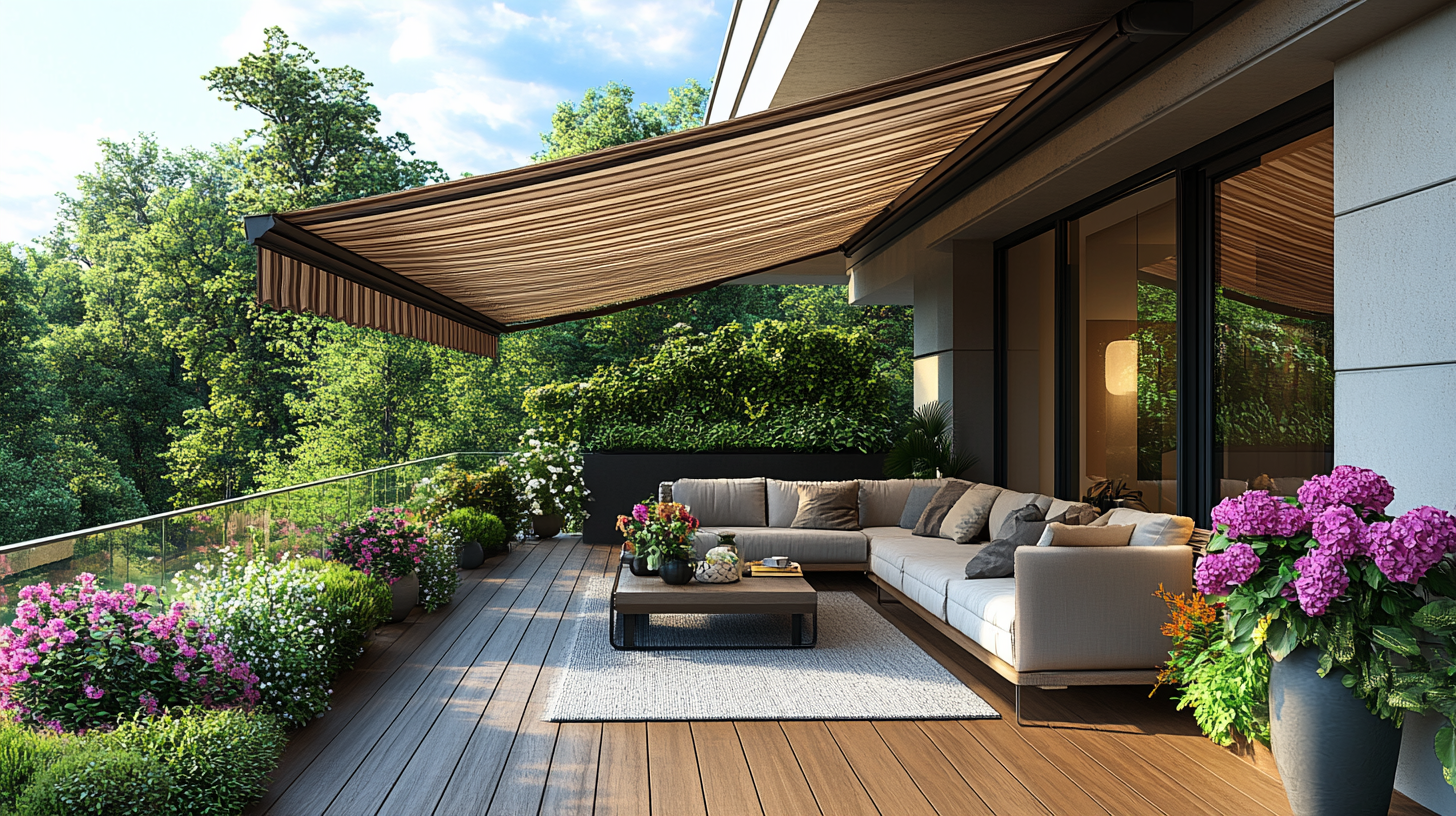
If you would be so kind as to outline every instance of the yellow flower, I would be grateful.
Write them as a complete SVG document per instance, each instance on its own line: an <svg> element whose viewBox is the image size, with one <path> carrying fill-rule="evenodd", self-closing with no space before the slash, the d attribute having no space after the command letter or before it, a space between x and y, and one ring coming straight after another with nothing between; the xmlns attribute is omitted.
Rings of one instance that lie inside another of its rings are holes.
<svg viewBox="0 0 1456 816"><path fill-rule="evenodd" d="M1263 645L1267 638L1267 633L1269 626L1273 619L1273 615L1265 615L1257 624L1252 635L1252 638L1255 645Z"/></svg>

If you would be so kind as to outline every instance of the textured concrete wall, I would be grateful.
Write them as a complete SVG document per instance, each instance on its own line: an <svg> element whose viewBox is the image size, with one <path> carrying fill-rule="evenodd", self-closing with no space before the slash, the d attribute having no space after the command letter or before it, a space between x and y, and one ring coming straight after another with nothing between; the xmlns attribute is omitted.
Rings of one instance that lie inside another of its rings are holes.
<svg viewBox="0 0 1456 816"><path fill-rule="evenodd" d="M1456 509L1456 228L1456 37L1456 5L1448 6L1336 63L1336 289L1336 461L1370 467L1386 475L1397 488L1396 513L1424 504ZM1433 717L1407 720L1397 788L1440 814L1456 814L1456 795L1442 779L1430 742L1438 723Z"/></svg>

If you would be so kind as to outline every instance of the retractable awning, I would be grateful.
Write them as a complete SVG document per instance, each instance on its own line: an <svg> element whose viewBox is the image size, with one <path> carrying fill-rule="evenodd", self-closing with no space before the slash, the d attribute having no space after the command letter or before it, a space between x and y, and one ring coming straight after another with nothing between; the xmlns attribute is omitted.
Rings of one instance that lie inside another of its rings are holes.
<svg viewBox="0 0 1456 816"><path fill-rule="evenodd" d="M723 282L834 252L1021 94L1089 33L1079 30L882 83L750 116L570 158L360 200L247 219L248 238L259 248L258 300L278 308L314 313L478 354L494 354L498 334L601 313L708 288Z"/></svg>

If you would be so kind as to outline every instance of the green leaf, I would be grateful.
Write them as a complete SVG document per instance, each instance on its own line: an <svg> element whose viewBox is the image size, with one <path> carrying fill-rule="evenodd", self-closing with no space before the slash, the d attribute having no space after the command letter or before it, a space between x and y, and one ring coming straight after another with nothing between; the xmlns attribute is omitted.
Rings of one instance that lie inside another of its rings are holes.
<svg viewBox="0 0 1456 816"><path fill-rule="evenodd" d="M1298 639L1293 629L1288 622L1280 618L1276 618L1270 622L1267 632L1266 646L1275 661L1282 661L1298 644Z"/></svg>
<svg viewBox="0 0 1456 816"><path fill-rule="evenodd" d="M1456 768L1456 729L1449 722L1437 731L1434 741L1435 754L1448 775L1448 783L1450 772Z"/></svg>
<svg viewBox="0 0 1456 816"><path fill-rule="evenodd" d="M1411 636L1401 629L1387 626L1372 626L1371 631L1371 638L1379 644L1408 657L1415 657L1421 654L1420 646Z"/></svg>
<svg viewBox="0 0 1456 816"><path fill-rule="evenodd" d="M1438 634L1450 634L1456 631L1456 600L1443 598L1428 603L1415 613L1411 620L1414 624L1428 631Z"/></svg>

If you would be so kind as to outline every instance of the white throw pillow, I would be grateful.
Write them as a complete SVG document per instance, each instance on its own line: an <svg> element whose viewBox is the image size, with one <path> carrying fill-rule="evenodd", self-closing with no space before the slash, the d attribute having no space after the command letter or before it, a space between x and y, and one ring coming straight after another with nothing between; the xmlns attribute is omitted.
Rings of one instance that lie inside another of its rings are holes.
<svg viewBox="0 0 1456 816"><path fill-rule="evenodd" d="M996 486L984 484L975 484L960 497L947 513L940 526L939 537L952 540L959 544L965 544L975 539L986 526L992 506L1004 491Z"/></svg>

